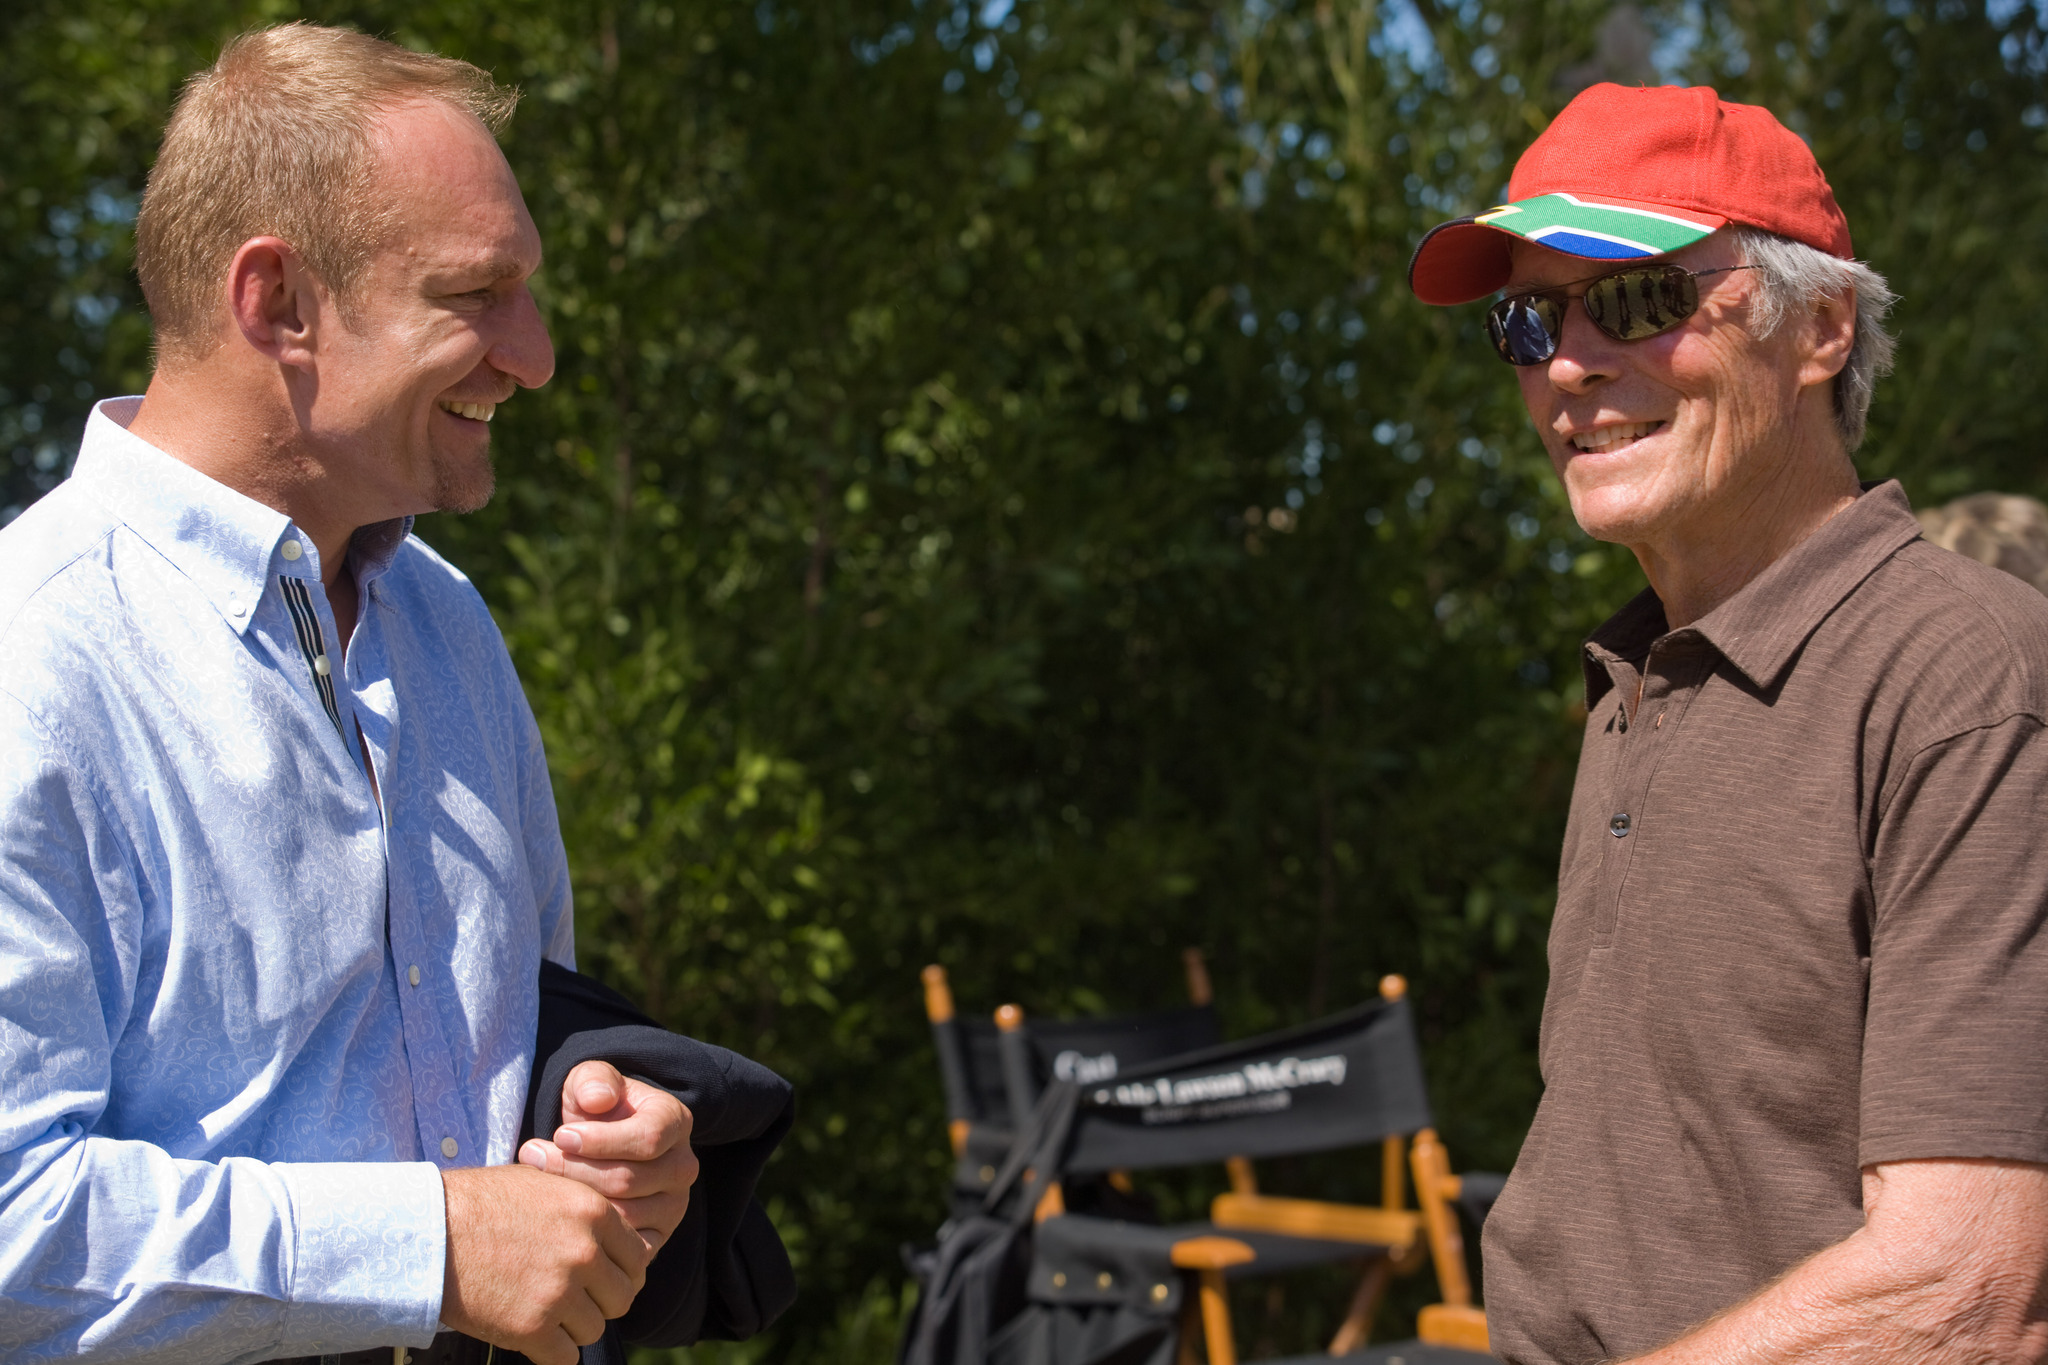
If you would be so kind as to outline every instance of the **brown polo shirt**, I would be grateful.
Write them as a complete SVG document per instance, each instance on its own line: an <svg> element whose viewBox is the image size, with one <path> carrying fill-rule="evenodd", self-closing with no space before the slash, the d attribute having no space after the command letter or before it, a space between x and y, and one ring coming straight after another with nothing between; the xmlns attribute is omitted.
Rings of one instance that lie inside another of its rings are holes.
<svg viewBox="0 0 2048 1365"><path fill-rule="evenodd" d="M1593 635L1585 650L1588 719L1562 861L1540 1051L1547 1091L1507 1188L1485 1227L1485 1295L1495 1351L1511 1361L1576 1364L1622 1358L1664 1343L1861 1226L1860 1167L1909 1158L1985 1156L2048 1163L2048 597L2016 579L1926 543L1896 482L1874 488L1694 626L1669 632L1656 595L1644 592Z"/></svg>

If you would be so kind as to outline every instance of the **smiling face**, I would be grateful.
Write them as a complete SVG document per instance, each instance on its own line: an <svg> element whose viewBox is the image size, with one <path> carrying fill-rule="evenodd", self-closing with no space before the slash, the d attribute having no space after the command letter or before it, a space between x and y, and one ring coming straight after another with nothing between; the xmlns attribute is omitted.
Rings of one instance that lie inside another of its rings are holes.
<svg viewBox="0 0 2048 1365"><path fill-rule="evenodd" d="M1526 405L1569 496L1576 520L1595 539L1628 544L1647 557L1692 543L1741 541L1746 523L1762 527L1791 486L1803 485L1815 465L1842 466L1847 460L1832 432L1830 380L1842 357L1817 355L1827 329L1792 316L1765 340L1752 332L1750 303L1763 285L1755 271L1740 270L1701 278L1699 312L1671 332L1633 342L1614 341L1596 328L1577 297L1566 307L1560 343L1552 360L1517 370ZM1516 244L1509 292L1566 287L1602 273L1602 263L1571 257L1528 243ZM1693 272L1743 264L1730 234L1722 231L1669 258Z"/></svg>
<svg viewBox="0 0 2048 1365"><path fill-rule="evenodd" d="M380 120L376 193L391 211L383 244L360 278L350 322L335 321L321 337L315 424L321 444L336 453L365 521L436 510L471 511L488 501L494 482L489 450L491 417L518 387L539 387L553 375L553 350L527 282L541 262L541 242L510 169L490 134L472 117L435 100L395 108Z"/></svg>

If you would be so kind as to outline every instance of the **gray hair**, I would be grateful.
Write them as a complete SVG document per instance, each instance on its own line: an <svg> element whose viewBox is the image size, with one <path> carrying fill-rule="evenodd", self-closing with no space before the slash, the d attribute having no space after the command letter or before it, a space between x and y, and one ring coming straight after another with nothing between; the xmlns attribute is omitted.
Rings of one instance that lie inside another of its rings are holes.
<svg viewBox="0 0 2048 1365"><path fill-rule="evenodd" d="M1751 309L1754 329L1759 338L1771 335L1787 316L1816 307L1825 297L1851 292L1856 306L1855 334L1848 361L1833 383L1834 418L1846 451L1853 453L1863 441L1868 410L1877 380L1892 370L1896 341L1883 322L1898 298L1883 276L1863 262L1842 259L1805 244L1755 228L1737 226L1734 239L1746 262L1758 266L1764 285Z"/></svg>

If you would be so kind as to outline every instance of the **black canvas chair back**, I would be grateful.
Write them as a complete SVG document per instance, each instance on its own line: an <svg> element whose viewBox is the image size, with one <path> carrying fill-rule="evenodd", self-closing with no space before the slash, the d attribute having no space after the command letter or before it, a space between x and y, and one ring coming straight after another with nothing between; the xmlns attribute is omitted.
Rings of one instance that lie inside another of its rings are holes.
<svg viewBox="0 0 2048 1365"><path fill-rule="evenodd" d="M1203 1163L1235 1156L1281 1156L1361 1145L1432 1126L1411 1010L1405 999L1376 1001L1314 1023L1121 1070L1115 1078L1079 1084L1079 1103L1064 1169L1073 1174Z"/></svg>
<svg viewBox="0 0 2048 1365"><path fill-rule="evenodd" d="M992 1129L1007 1133L1022 1129L1046 1085L1057 1078L1090 1084L1169 1057L1212 1047L1221 1041L1221 1027L1213 1005L1205 1004L1147 1014L1032 1022L1027 1031L1017 1026L1022 1016L1013 1012L1007 1029L990 1020L958 1017L944 970L933 965L923 972L927 1007L957 1151L963 1151L969 1129Z"/></svg>
<svg viewBox="0 0 2048 1365"><path fill-rule="evenodd" d="M1025 1022L1020 1012L1009 1009L998 1011L996 1024L967 1024L968 1046L976 1066L985 1067L993 1060L1011 1123L1020 1129L1048 1084L1059 1079L1085 1086L1099 1085L1169 1058L1214 1047L1222 1041L1221 1023L1213 1006L1206 1004L1147 1014Z"/></svg>
<svg viewBox="0 0 2048 1365"><path fill-rule="evenodd" d="M997 1030L991 1021L983 1019L956 1019L954 1023L963 1057L963 1116L976 1123L992 1123L1015 1127L1015 1117L1008 1102Z"/></svg>
<svg viewBox="0 0 2048 1365"><path fill-rule="evenodd" d="M1016 1105L1005 1071L1005 1046L994 1020L959 1018L943 968L929 967L924 974L927 1008L946 1094L949 1118L974 1123L1006 1123L1018 1127L1047 1083L1058 1078L1085 1084L1116 1077L1121 1071L1217 1045L1223 1036L1214 1005L1204 1004L1139 1015L1032 1021L1024 1037L1028 1091Z"/></svg>

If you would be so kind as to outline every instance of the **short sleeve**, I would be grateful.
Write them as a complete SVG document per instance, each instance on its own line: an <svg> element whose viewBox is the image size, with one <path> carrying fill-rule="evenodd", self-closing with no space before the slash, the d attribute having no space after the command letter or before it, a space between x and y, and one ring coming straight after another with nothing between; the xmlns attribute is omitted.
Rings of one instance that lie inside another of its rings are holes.
<svg viewBox="0 0 2048 1365"><path fill-rule="evenodd" d="M2048 941L2048 732L2037 717L2019 715L1944 740L1915 755L1883 809L1873 847L1869 991L1862 1072L1860 1159L1864 1164L1951 1156L2048 1162Z"/></svg>

